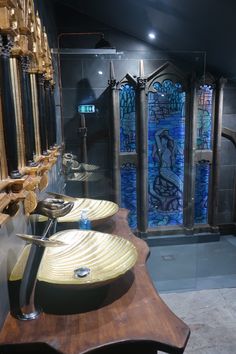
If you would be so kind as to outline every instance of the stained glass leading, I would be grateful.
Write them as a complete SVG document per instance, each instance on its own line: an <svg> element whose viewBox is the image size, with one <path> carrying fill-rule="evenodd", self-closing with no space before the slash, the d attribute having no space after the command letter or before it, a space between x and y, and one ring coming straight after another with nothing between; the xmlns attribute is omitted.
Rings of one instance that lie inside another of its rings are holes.
<svg viewBox="0 0 236 354"><path fill-rule="evenodd" d="M212 123L212 107L213 95L213 91L212 87L207 85L204 85L199 88L197 96L198 98L198 102L197 125L197 149L202 150L207 149L211 149L211 145Z"/></svg>
<svg viewBox="0 0 236 354"><path fill-rule="evenodd" d="M197 126L196 146L197 150L206 150L212 149L212 120L213 98L213 88L209 85L204 85L199 88L197 95L198 103ZM196 164L195 187L195 197L194 214L195 212L194 222L203 224L208 222L208 202L209 180L210 172L211 168L209 163L206 160Z"/></svg>
<svg viewBox="0 0 236 354"><path fill-rule="evenodd" d="M132 152L136 151L136 135L135 128L136 124L135 111L135 91L134 87L127 83L121 86L120 91L120 152Z"/></svg>
<svg viewBox="0 0 236 354"><path fill-rule="evenodd" d="M135 100L135 90L133 86L127 83L121 85L119 98L120 100L120 151L124 153L127 152L136 152L136 123ZM121 206L130 210L129 217L129 224L131 228L135 228L137 224L137 212L136 181L136 166L131 163L126 163L121 166Z"/></svg>
<svg viewBox="0 0 236 354"><path fill-rule="evenodd" d="M135 165L130 163L125 163L127 164L122 164L121 169L121 207L128 208L126 209L130 210L129 217L129 224L131 228L135 228L137 225L137 203L136 182L136 167Z"/></svg>
<svg viewBox="0 0 236 354"><path fill-rule="evenodd" d="M195 190L195 211L194 222L197 223L203 224L207 223L208 219L208 194L209 184L210 168L210 164L207 162L201 162L196 165L196 169Z"/></svg>
<svg viewBox="0 0 236 354"><path fill-rule="evenodd" d="M153 85L154 92L148 92L148 161L149 205L149 227L156 227L162 225L177 225L183 223L183 193L184 171L184 154L185 132L185 94L180 83L175 83L170 80L165 80L161 83L156 81Z"/></svg>

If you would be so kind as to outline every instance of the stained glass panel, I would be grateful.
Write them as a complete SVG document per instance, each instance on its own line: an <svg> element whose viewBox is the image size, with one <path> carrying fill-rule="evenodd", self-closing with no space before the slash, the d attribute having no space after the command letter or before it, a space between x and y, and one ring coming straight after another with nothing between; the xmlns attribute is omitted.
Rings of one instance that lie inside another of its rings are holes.
<svg viewBox="0 0 236 354"><path fill-rule="evenodd" d="M136 167L135 165L130 163L126 163L121 166L121 207L126 208L130 210L129 219L129 224L131 228L135 228L137 225L137 205L136 184Z"/></svg>
<svg viewBox="0 0 236 354"><path fill-rule="evenodd" d="M207 223L208 219L208 188L209 184L210 168L210 164L207 162L202 162L196 165L195 193L195 213L194 222L197 223L203 224Z"/></svg>
<svg viewBox="0 0 236 354"><path fill-rule="evenodd" d="M155 82L152 87L157 91L148 93L148 158L149 210L148 223L150 228L162 225L178 225L183 223L183 193L184 171L184 154L185 132L185 94L180 83L175 83L170 80L164 80L163 83Z"/></svg>
<svg viewBox="0 0 236 354"><path fill-rule="evenodd" d="M121 86L120 91L120 152L132 152L136 151L136 135L135 128L136 124L135 111L135 88L127 83Z"/></svg>
<svg viewBox="0 0 236 354"><path fill-rule="evenodd" d="M213 98L213 88L209 85L204 85L199 88L197 96L198 100L197 130L196 143L196 148L199 150L206 150L212 149L212 120ZM203 161L196 165L195 188L195 213L194 222L203 224L208 222L208 202L209 180L210 172L211 168L209 163Z"/></svg>
<svg viewBox="0 0 236 354"><path fill-rule="evenodd" d="M213 90L211 86L206 85L202 86L199 88L197 96L198 98L198 104L197 127L197 149L202 150L207 149L211 149L211 144L212 122L212 108L213 94Z"/></svg>

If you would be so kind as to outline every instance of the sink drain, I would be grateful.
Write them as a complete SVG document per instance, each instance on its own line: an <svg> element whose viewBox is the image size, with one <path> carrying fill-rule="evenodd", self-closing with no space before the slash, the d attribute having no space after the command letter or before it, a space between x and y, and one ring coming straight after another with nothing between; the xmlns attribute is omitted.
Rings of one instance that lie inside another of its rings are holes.
<svg viewBox="0 0 236 354"><path fill-rule="evenodd" d="M86 277L89 273L90 275L90 268L86 267L81 267L74 270L74 277L77 278L81 278Z"/></svg>

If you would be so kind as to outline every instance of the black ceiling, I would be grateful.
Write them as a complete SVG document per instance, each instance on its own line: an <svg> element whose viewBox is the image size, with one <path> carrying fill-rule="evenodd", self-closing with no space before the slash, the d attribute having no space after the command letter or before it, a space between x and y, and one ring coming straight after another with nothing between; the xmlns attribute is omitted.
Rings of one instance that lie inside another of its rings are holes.
<svg viewBox="0 0 236 354"><path fill-rule="evenodd" d="M91 17L108 26L133 36L143 41L150 42L147 38L147 33L153 30L156 34L156 41L152 44L158 49L170 51L202 51L206 52L207 65L220 73L232 79L236 78L236 0L127 0L58 0L57 5L63 4L78 12Z"/></svg>

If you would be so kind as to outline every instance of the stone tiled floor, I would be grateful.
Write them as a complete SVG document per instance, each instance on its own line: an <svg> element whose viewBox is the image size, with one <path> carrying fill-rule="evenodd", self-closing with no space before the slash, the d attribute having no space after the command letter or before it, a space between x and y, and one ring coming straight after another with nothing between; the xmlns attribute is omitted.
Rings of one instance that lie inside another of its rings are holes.
<svg viewBox="0 0 236 354"><path fill-rule="evenodd" d="M184 353L187 354L236 354L236 288L204 290L179 293L171 293L161 294L161 296L166 303L174 313L188 324L191 330L191 335L188 344Z"/></svg>
<svg viewBox="0 0 236 354"><path fill-rule="evenodd" d="M219 242L215 242L200 244L151 247L151 253L148 263L148 269L155 286L163 299L173 312L187 324L188 324L191 330L191 335L184 354L236 354L236 237L232 236L223 236Z"/></svg>

